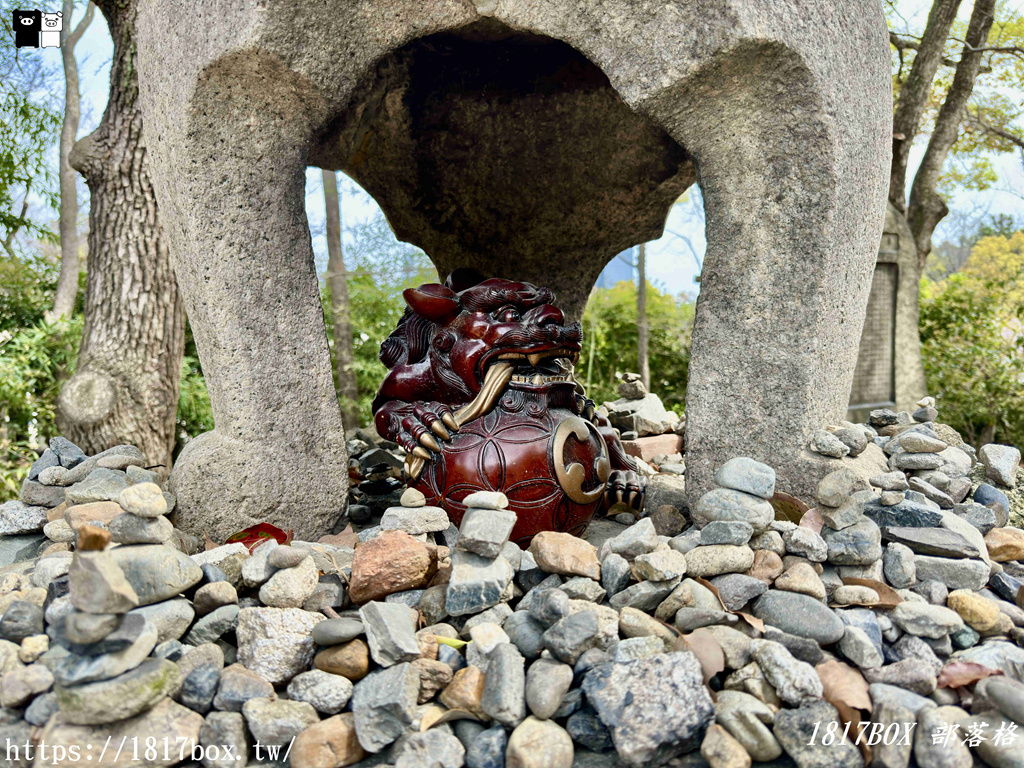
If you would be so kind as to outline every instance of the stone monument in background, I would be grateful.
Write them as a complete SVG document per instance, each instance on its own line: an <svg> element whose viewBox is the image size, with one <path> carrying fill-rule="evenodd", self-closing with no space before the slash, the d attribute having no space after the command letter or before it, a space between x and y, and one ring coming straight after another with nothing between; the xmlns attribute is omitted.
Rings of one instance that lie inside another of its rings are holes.
<svg viewBox="0 0 1024 768"><path fill-rule="evenodd" d="M170 479L186 528L220 537L261 519L291 528L306 538L328 531L346 497L347 461L304 205L304 171L307 166L346 171L377 199L399 237L423 248L444 275L460 267L552 288L570 319L578 319L597 275L615 252L659 236L670 204L699 176L705 200L708 247L693 334L687 416L687 492L692 502L711 487L714 470L734 454L765 460L779 471L778 489L807 497L828 463L801 450L815 429L841 418L846 408L882 219L891 144L891 88L885 20L877 0L839 2L726 0L569 2L565 0L397 0L387 3L234 3L223 0L169 0L139 7L137 64L153 176L183 296L209 387L216 428L188 443Z"/></svg>
<svg viewBox="0 0 1024 768"><path fill-rule="evenodd" d="M887 206L885 223L877 257L851 392L848 418L855 422L866 422L871 410L881 408L914 412L915 402L926 395L926 383L922 364L918 326L919 314L916 261L917 255L912 234L904 218L896 214L890 202Z"/></svg>

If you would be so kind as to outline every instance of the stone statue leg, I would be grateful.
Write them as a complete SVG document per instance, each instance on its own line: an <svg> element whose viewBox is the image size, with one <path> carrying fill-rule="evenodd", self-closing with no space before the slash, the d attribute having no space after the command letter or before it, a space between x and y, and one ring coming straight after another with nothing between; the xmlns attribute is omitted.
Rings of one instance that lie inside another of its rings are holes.
<svg viewBox="0 0 1024 768"><path fill-rule="evenodd" d="M188 132L169 129L155 157L161 205L168 209L176 273L204 368L215 419L215 429L192 440L177 459L169 487L177 495L181 527L197 535L206 534L218 541L242 528L264 520L294 532L297 538L313 539L329 531L346 505L347 459L304 203L305 135L310 128L302 117L280 121L281 110L304 117L312 111L294 103L295 89L274 79L280 74L255 66L254 82L245 74L211 71L189 114L210 122Z"/></svg>
<svg viewBox="0 0 1024 768"><path fill-rule="evenodd" d="M693 331L687 401L687 497L691 505L712 486L715 470L733 456L749 456L775 467L779 478L777 489L812 501L815 483L837 463L805 450L812 433L842 419L848 400L878 235L884 214L887 114L878 114L876 120L828 115L825 106L831 96L806 69L802 58L783 46L751 42L715 58L674 94L662 113L673 134L695 155L706 208L707 249ZM880 113L881 98L865 107Z"/></svg>

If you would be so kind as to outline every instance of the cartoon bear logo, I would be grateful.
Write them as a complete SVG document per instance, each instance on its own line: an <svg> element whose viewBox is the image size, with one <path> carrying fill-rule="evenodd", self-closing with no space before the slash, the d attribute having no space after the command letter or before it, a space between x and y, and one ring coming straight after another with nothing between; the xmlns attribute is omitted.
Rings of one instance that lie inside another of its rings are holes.
<svg viewBox="0 0 1024 768"><path fill-rule="evenodd" d="M50 47L60 47L62 26L62 12L50 13L43 12L42 18L41 47L45 48Z"/></svg>
<svg viewBox="0 0 1024 768"><path fill-rule="evenodd" d="M12 15L12 22L15 33L15 44L17 48L29 47L36 48L40 47L40 36L42 32L42 13L38 10L22 10L14 9Z"/></svg>

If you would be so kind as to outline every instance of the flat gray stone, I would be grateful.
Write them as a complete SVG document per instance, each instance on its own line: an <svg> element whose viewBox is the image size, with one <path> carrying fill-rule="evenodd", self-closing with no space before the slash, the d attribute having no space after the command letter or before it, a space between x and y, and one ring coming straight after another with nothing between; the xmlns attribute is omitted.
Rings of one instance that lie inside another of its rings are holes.
<svg viewBox="0 0 1024 768"><path fill-rule="evenodd" d="M0 504L0 537L15 536L41 531L47 522L47 507L39 506L30 506L18 500L12 500Z"/></svg>
<svg viewBox="0 0 1024 768"><path fill-rule="evenodd" d="M802 594L777 590L771 590L758 598L753 607L753 615L787 633L814 640L823 645L828 645L839 641L844 633L844 625L838 616L824 604L812 597Z"/></svg>
<svg viewBox="0 0 1024 768"><path fill-rule="evenodd" d="M320 714L331 715L341 712L350 699L353 691L353 683L341 675L333 674L317 669L301 673L288 684L287 692L290 699L310 703Z"/></svg>
<svg viewBox="0 0 1024 768"><path fill-rule="evenodd" d="M494 720L512 729L526 718L526 677L524 665L524 658L515 645L508 643L498 643L488 655L487 673L481 700L481 709Z"/></svg>
<svg viewBox="0 0 1024 768"><path fill-rule="evenodd" d="M480 612L498 603L514 575L511 565L503 558L488 559L471 553L456 550L452 555L452 571L446 594L446 610L452 616L458 616Z"/></svg>
<svg viewBox="0 0 1024 768"><path fill-rule="evenodd" d="M744 492L768 500L774 495L776 478L775 471L770 466L746 457L738 457L729 460L722 465L715 474L714 479L715 483L721 487Z"/></svg>
<svg viewBox="0 0 1024 768"><path fill-rule="evenodd" d="M412 611L406 606L401 604L371 601L361 607L359 613L367 638L372 659L383 667L389 667L399 663L412 661L420 657L420 648L415 636L416 628L414 624Z"/></svg>
<svg viewBox="0 0 1024 768"><path fill-rule="evenodd" d="M156 627L158 635L158 644L174 639L180 639L188 629L195 616L195 610L188 600L184 598L174 598L133 609L128 615L140 615Z"/></svg>
<svg viewBox="0 0 1024 768"><path fill-rule="evenodd" d="M889 614L891 621L908 633L916 636L940 639L960 629L963 625L963 620L956 612L943 606L933 605L926 603L905 601L895 607Z"/></svg>
<svg viewBox="0 0 1024 768"><path fill-rule="evenodd" d="M180 674L176 664L164 659L151 659L140 664L132 670L113 678L69 687L57 686L56 691L62 721L83 725L106 724L128 719L148 709L165 697L177 686L180 680Z"/></svg>
<svg viewBox="0 0 1024 768"><path fill-rule="evenodd" d="M139 605L146 605L174 597L200 582L202 578L202 569L185 554L173 548L163 545L133 545L117 547L109 551L115 563L119 566L138 597Z"/></svg>
<svg viewBox="0 0 1024 768"><path fill-rule="evenodd" d="M324 620L313 626L312 637L318 646L328 646L342 644L358 637L364 633L364 626L360 620L345 617Z"/></svg>
<svg viewBox="0 0 1024 768"><path fill-rule="evenodd" d="M116 543L123 544L160 544L165 542L173 536L173 526L166 517L145 518L126 512L114 518L109 525L112 540Z"/></svg>
<svg viewBox="0 0 1024 768"><path fill-rule="evenodd" d="M978 457L985 466L987 477L1011 489L1016 486L1016 477L1021 458L1021 451L1017 448L1012 446L990 443L981 447Z"/></svg>
<svg viewBox="0 0 1024 768"><path fill-rule="evenodd" d="M70 504L83 504L102 501L117 501L121 492L127 488L129 484L126 474L122 471L103 468L96 468L83 480L68 487L65 492L65 497Z"/></svg>
<svg viewBox="0 0 1024 768"><path fill-rule="evenodd" d="M774 519L774 510L770 504L762 498L738 491L724 488L719 488L709 491L701 497L692 512L693 521L700 528L715 520L747 522L751 525L755 535L764 532Z"/></svg>
<svg viewBox="0 0 1024 768"><path fill-rule="evenodd" d="M716 521L709 523L699 530L699 545L721 544L734 545L746 545L751 539L753 535L753 528L749 523L741 521Z"/></svg>
<svg viewBox="0 0 1024 768"><path fill-rule="evenodd" d="M133 669L141 664L155 647L157 638L156 628L147 622L132 644L123 650L94 656L81 656L74 654L69 654L60 659L53 667L54 678L59 686L78 686L84 683L110 679Z"/></svg>
<svg viewBox="0 0 1024 768"><path fill-rule="evenodd" d="M917 554L928 555L951 558L979 558L981 553L975 545L956 532L943 528L891 527L882 528L883 539L889 542L895 542L904 545Z"/></svg>
<svg viewBox="0 0 1024 768"><path fill-rule="evenodd" d="M821 535L828 546L828 562L838 565L869 565L881 559L882 555L881 540L881 533L878 526L871 519L865 518L860 522L840 530L823 527Z"/></svg>
<svg viewBox="0 0 1024 768"><path fill-rule="evenodd" d="M381 530L401 530L413 535L444 531L449 527L450 521L445 510L439 507L423 506L414 508L398 507L391 507L385 510L380 522Z"/></svg>
<svg viewBox="0 0 1024 768"><path fill-rule="evenodd" d="M484 557L493 558L498 556L507 542L517 519L516 512L505 509L500 510L477 508L468 508L463 518L456 542L456 549L474 553Z"/></svg>
<svg viewBox="0 0 1024 768"><path fill-rule="evenodd" d="M356 684L351 702L357 739L364 750L373 753L379 752L397 739L413 721L420 684L419 673L410 663L403 663L387 668L372 672Z"/></svg>
<svg viewBox="0 0 1024 768"><path fill-rule="evenodd" d="M946 585L950 590L961 589L969 589L975 591L982 589L989 580L990 568L984 561L967 559L955 559L917 555L915 559L916 574L919 581L936 580Z"/></svg>

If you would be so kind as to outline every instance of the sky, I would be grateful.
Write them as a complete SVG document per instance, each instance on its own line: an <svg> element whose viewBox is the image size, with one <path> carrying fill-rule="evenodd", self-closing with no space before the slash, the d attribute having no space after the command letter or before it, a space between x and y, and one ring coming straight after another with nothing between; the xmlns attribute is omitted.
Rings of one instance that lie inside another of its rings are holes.
<svg viewBox="0 0 1024 768"><path fill-rule="evenodd" d="M666 222L665 235L647 246L648 279L658 287L673 294L696 294L699 286L695 281L706 245L703 216L698 193L691 192L686 200L671 208ZM102 15L98 13L76 49L79 64L83 105L80 136L88 134L99 123L106 100L112 46ZM961 195L950 207L988 208L990 214L1008 213L1019 219L1024 211L1024 172L1020 153L995 156L994 163L1000 178L999 188L1015 189L1018 195L997 189ZM307 169L306 204L317 262L322 271L326 263L326 243L323 236L324 202L319 169ZM346 177L342 184L342 217L348 225L372 219L380 210L371 197ZM922 24L931 4L929 0L900 0L900 13L915 26ZM915 170L924 152L924 142L919 140L911 152L911 168ZM59 66L60 58L58 49L45 49L39 54L51 58ZM966 20L973 3L964 2L960 14ZM77 23L86 8L83 3L75 12L73 22ZM933 240L938 243L945 233L941 223ZM1013 96L1019 101L1024 95L1017 91Z"/></svg>

